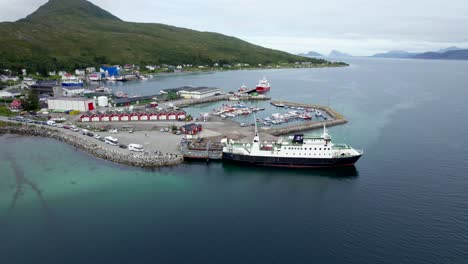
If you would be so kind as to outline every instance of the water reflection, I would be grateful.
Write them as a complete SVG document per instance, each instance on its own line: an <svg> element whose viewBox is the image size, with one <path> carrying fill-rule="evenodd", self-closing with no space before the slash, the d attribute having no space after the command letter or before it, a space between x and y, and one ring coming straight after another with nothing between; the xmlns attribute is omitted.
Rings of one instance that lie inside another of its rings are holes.
<svg viewBox="0 0 468 264"><path fill-rule="evenodd" d="M186 166L190 166L194 170L204 168L213 170L220 169L226 175L234 175L239 176L244 175L250 175L257 176L262 175L274 177L282 177L286 176L289 177L293 176L300 177L316 177L314 176L342 179L350 179L359 177L359 172L355 166L349 166L329 168L278 168L254 166L241 166L233 164L220 162L189 161L191 162L186 162Z"/></svg>

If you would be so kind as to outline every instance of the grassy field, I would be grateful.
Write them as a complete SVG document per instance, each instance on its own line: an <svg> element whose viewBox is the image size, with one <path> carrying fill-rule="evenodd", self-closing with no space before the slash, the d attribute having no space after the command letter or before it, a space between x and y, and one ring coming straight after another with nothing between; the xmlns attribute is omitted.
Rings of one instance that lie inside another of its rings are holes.
<svg viewBox="0 0 468 264"><path fill-rule="evenodd" d="M3 104L2 102L0 106L0 116L5 116L7 117L16 116L16 113L11 112L7 106L3 105Z"/></svg>

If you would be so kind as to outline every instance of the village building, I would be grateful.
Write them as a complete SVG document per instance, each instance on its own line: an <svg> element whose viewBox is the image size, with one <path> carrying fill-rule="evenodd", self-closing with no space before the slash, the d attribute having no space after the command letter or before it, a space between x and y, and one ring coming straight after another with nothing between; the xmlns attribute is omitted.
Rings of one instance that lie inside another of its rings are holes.
<svg viewBox="0 0 468 264"><path fill-rule="evenodd" d="M208 97L216 95L221 93L221 91L219 88L211 87L201 87L183 86L185 87L173 88L169 89L161 90L160 94L167 94L175 92L177 94L181 97L183 98L190 99L199 99Z"/></svg>
<svg viewBox="0 0 468 264"><path fill-rule="evenodd" d="M154 97L155 96L141 96L137 97L119 98L113 100L113 104L114 103L116 107L124 106L128 106L136 104L145 103L149 103L153 101Z"/></svg>
<svg viewBox="0 0 468 264"><path fill-rule="evenodd" d="M189 135L195 135L201 132L202 130L202 125L200 124L191 123L186 125L185 125L180 128L180 129L184 134Z"/></svg>
<svg viewBox="0 0 468 264"><path fill-rule="evenodd" d="M21 90L19 89L11 89L7 91L0 91L0 98L12 98L17 97L21 95Z"/></svg>
<svg viewBox="0 0 468 264"><path fill-rule="evenodd" d="M22 104L20 100L13 100L10 104L9 106L11 111L21 111L23 108Z"/></svg>
<svg viewBox="0 0 468 264"><path fill-rule="evenodd" d="M47 101L48 105L48 109L53 110L63 111L72 110L77 110L83 112L92 111L96 108L94 99L82 98L77 98L61 97L59 98L49 98Z"/></svg>
<svg viewBox="0 0 468 264"><path fill-rule="evenodd" d="M40 95L45 94L46 94L53 97L59 97L63 96L63 92L62 87L60 84L55 81L39 81L35 84L30 86L30 89Z"/></svg>
<svg viewBox="0 0 468 264"><path fill-rule="evenodd" d="M80 121L83 122L90 122L91 120L91 113L88 112L83 114L80 117Z"/></svg>
<svg viewBox="0 0 468 264"><path fill-rule="evenodd" d="M75 75L80 76L85 76L86 74L86 70L82 69L76 69L75 71Z"/></svg>
<svg viewBox="0 0 468 264"><path fill-rule="evenodd" d="M86 73L90 74L96 72L96 68L94 67L89 67L87 68L86 69Z"/></svg>

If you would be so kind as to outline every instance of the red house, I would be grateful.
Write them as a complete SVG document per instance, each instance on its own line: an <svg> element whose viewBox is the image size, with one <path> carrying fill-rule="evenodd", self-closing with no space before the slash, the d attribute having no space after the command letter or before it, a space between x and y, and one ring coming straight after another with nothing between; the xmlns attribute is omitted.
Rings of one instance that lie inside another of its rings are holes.
<svg viewBox="0 0 468 264"><path fill-rule="evenodd" d="M150 113L149 116L149 120L153 121L157 121L159 118L159 114L154 112L152 113Z"/></svg>
<svg viewBox="0 0 468 264"><path fill-rule="evenodd" d="M13 100L10 104L10 109L13 111L19 111L23 109L22 104L20 100L15 100L17 99Z"/></svg>
<svg viewBox="0 0 468 264"><path fill-rule="evenodd" d="M116 113L111 113L110 116L110 120L113 121L120 121L120 114Z"/></svg>
<svg viewBox="0 0 468 264"><path fill-rule="evenodd" d="M186 116L186 113L182 111L181 111L177 113L177 120L185 120Z"/></svg>
<svg viewBox="0 0 468 264"><path fill-rule="evenodd" d="M121 114L120 115L120 121L129 121L130 119L130 115L127 113L123 113Z"/></svg>
<svg viewBox="0 0 468 264"><path fill-rule="evenodd" d="M189 124L188 124L181 127L181 131L186 134L191 135L195 135L200 132L202 131L202 125L193 123Z"/></svg>
<svg viewBox="0 0 468 264"><path fill-rule="evenodd" d="M159 115L158 120L168 120L168 116L167 113L163 112L160 112Z"/></svg>
<svg viewBox="0 0 468 264"><path fill-rule="evenodd" d="M106 113L105 113L101 115L101 122L109 122L111 117L110 114Z"/></svg>
<svg viewBox="0 0 468 264"><path fill-rule="evenodd" d="M80 116L80 121L83 122L90 122L91 120L91 115L89 113L85 113Z"/></svg>
<svg viewBox="0 0 468 264"><path fill-rule="evenodd" d="M139 117L139 120L142 121L148 121L150 118L150 114L146 113L141 113Z"/></svg>
<svg viewBox="0 0 468 264"><path fill-rule="evenodd" d="M101 120L101 116L103 115L99 112L97 112L90 116L92 122L100 122Z"/></svg>
<svg viewBox="0 0 468 264"><path fill-rule="evenodd" d="M130 120L133 121L139 121L140 119L140 113L133 113L131 114L130 115Z"/></svg>
<svg viewBox="0 0 468 264"><path fill-rule="evenodd" d="M175 112L172 112L168 113L168 120L177 120L177 113Z"/></svg>

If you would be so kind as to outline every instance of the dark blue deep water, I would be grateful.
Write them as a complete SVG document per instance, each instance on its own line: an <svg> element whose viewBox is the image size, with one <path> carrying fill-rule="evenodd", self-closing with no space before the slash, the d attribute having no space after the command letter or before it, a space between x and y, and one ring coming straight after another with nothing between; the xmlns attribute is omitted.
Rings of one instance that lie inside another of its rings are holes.
<svg viewBox="0 0 468 264"><path fill-rule="evenodd" d="M352 67L333 69L242 71L157 77L146 82L130 83L120 89L139 94L156 94L160 89L188 84L216 86L234 90L243 83L253 85L264 75L273 83L271 95L275 98L330 105L345 115L351 123L329 129L336 142L346 142L365 151L365 155L355 167L336 170L287 170L239 167L217 163L197 163L150 171L127 167L96 159L69 146L50 139L11 136L0 136L0 263L315 263L421 263L468 263L468 62L403 60L351 59Z"/></svg>

